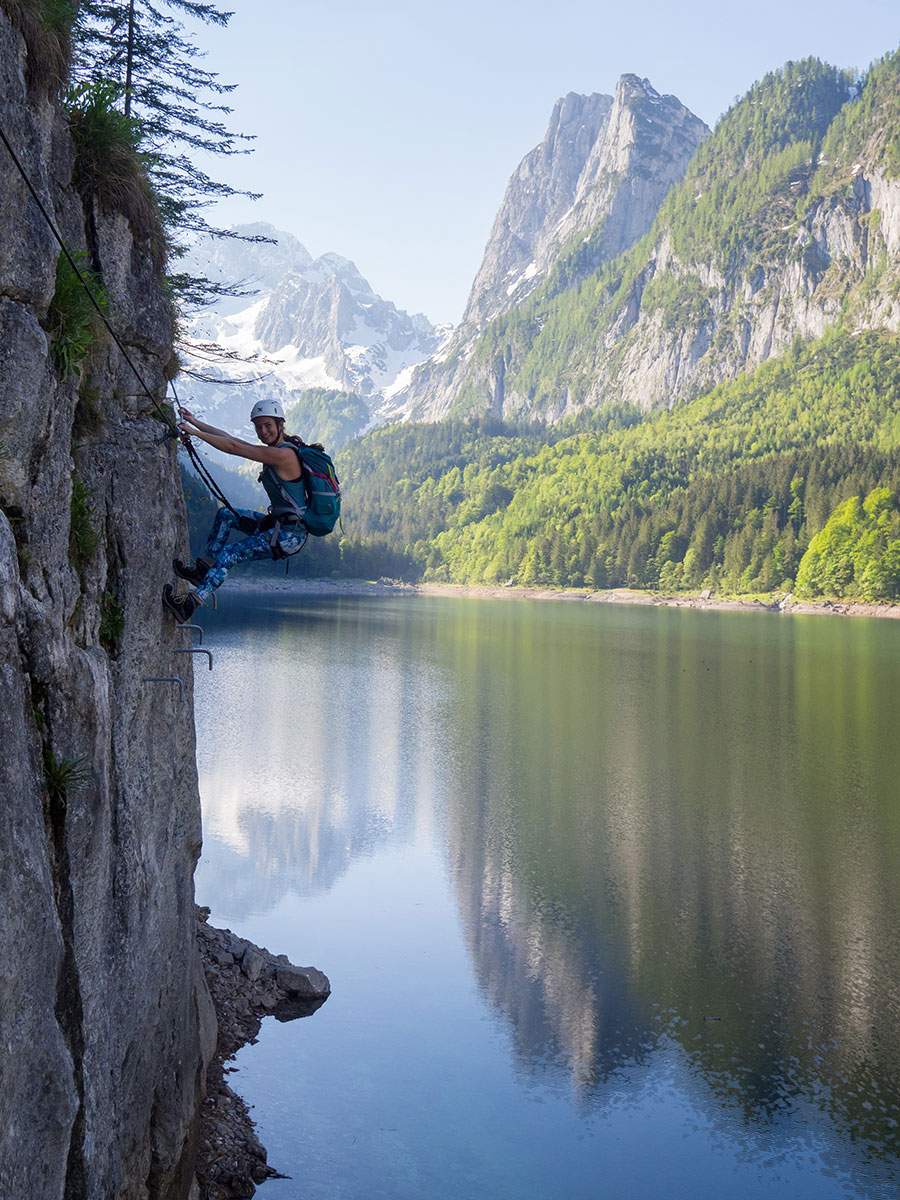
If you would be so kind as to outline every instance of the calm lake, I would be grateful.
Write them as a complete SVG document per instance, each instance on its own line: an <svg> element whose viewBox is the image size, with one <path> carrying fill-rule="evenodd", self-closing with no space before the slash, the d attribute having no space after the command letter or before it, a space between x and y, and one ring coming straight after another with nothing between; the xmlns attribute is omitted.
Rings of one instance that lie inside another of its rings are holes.
<svg viewBox="0 0 900 1200"><path fill-rule="evenodd" d="M287 1024L266 1020L258 1044L241 1051L233 1084L251 1105L272 1165L294 1178L263 1185L264 1200L519 1200L896 1197L900 1183L900 622L557 603L434 598L326 598L226 589L204 621L216 669L196 671L197 734L205 834L196 899L212 908L212 922L329 974L334 994L314 1016Z"/></svg>

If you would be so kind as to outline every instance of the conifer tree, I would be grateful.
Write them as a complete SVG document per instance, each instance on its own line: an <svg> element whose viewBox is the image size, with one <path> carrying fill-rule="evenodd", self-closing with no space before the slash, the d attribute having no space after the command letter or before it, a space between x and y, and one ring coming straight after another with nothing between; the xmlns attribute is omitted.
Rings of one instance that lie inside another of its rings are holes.
<svg viewBox="0 0 900 1200"><path fill-rule="evenodd" d="M225 122L232 110L225 101L235 85L223 83L216 73L203 67L204 52L190 38L181 20L165 9L210 25L226 26L232 14L210 3L182 0L82 0L75 42L73 78L81 83L118 85L124 115L136 123L151 182L155 189L175 257L182 248L184 235L205 234L236 236L209 224L201 210L216 200L237 194L250 195L210 177L197 163L201 152L227 156L248 151L251 135L233 132ZM182 280L184 286L192 285L195 300L205 291L220 291L206 281Z"/></svg>

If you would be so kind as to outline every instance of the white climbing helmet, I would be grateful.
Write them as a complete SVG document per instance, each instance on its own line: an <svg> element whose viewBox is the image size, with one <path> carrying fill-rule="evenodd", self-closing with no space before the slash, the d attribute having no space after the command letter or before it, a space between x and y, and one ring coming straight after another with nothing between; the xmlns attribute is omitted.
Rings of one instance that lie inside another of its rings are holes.
<svg viewBox="0 0 900 1200"><path fill-rule="evenodd" d="M265 399L257 402L253 407L250 414L250 418L251 422L263 417L271 417L284 420L284 412L279 402L275 399Z"/></svg>

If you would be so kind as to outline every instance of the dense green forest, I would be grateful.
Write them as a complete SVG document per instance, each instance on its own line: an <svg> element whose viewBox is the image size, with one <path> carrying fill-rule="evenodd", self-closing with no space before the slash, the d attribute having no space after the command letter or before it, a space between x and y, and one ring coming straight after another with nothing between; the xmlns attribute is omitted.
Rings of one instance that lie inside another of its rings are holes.
<svg viewBox="0 0 900 1200"><path fill-rule="evenodd" d="M578 424L510 426L490 419L386 427L347 445L337 459L345 490L347 568L360 544L385 552L384 572L431 580L604 588L622 586L670 591L710 588L736 593L802 589L808 594L858 595L867 599L900 598L900 576L892 565L900 556L895 497L900 494L900 339L888 334L836 332L816 343L796 345L787 355L702 397L641 421L636 411L620 408L581 417ZM830 572L823 566L843 544L831 520L842 530L855 521L868 540L862 562Z"/></svg>
<svg viewBox="0 0 900 1200"><path fill-rule="evenodd" d="M505 423L493 418L384 426L347 444L335 457L344 492L344 533L310 541L289 567L299 577L335 576L605 589L627 587L675 593L707 588L733 595L792 591L798 595L900 601L900 337L883 333L835 332L817 342L797 345L782 357L689 403L646 417L626 405L587 411L559 424ZM215 508L189 476L186 485L193 552L200 553Z"/></svg>

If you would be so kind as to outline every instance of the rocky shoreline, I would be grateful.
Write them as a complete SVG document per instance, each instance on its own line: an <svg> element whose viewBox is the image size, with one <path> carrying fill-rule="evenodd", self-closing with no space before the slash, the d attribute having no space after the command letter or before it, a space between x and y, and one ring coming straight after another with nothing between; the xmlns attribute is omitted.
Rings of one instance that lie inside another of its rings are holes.
<svg viewBox="0 0 900 1200"><path fill-rule="evenodd" d="M385 578L373 582L349 580L313 579L285 579L265 580L255 576L226 582L224 589L232 590L318 595L363 595L404 597L437 596L515 600L543 600L688 608L700 610L754 612L797 615L859 616L881 618L900 618L900 604L832 600L800 601L789 595L776 595L771 600L720 598L706 591L698 595L664 595L624 588L603 590L524 587L500 585L467 585L428 583L416 584Z"/></svg>
<svg viewBox="0 0 900 1200"><path fill-rule="evenodd" d="M226 930L209 925L210 909L197 907L197 944L215 1014L210 1037L216 1048L206 1070L206 1084L198 1137L195 1186L190 1200L243 1200L254 1195L257 1185L270 1178L283 1177L268 1164L266 1151L257 1136L247 1106L226 1082L230 1061L241 1047L256 1040L264 1017L271 1015L282 1022L313 1014L325 1001L331 990L327 977L314 967L296 967L283 955L276 955ZM212 1014L207 1014L207 1025L213 1021Z"/></svg>

